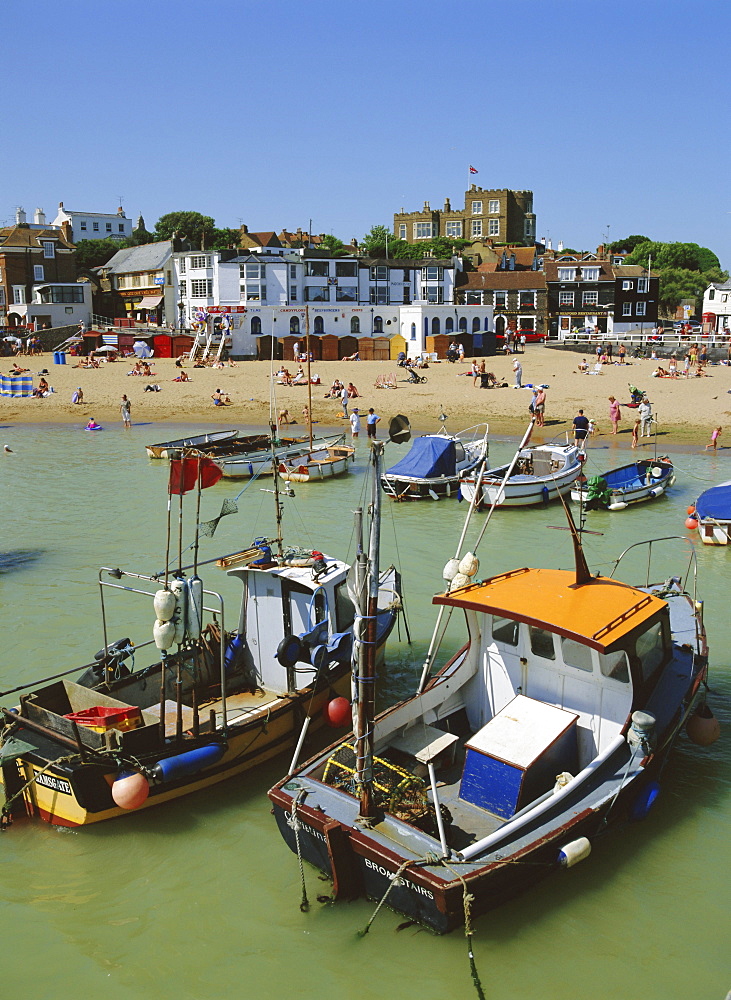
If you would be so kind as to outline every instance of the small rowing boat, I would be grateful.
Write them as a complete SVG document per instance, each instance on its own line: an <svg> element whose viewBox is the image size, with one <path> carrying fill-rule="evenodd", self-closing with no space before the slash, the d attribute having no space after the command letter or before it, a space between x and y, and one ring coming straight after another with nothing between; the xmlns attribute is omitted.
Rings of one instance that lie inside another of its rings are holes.
<svg viewBox="0 0 731 1000"><path fill-rule="evenodd" d="M511 463L486 470L481 477L480 493L476 500L476 506L480 508L493 505L497 507L535 505L551 501L568 492L581 471L578 449L573 445L540 445L521 448L516 459ZM460 487L463 498L471 502L475 492L477 475L473 473L462 480ZM506 477L506 473L512 469L510 475Z"/></svg>
<svg viewBox="0 0 731 1000"><path fill-rule="evenodd" d="M209 432L146 446L146 451L149 458L154 459L169 459L172 453L177 453L184 449L195 449L204 453L215 445L231 442L238 438L238 430L227 430L223 431Z"/></svg>
<svg viewBox="0 0 731 1000"><path fill-rule="evenodd" d="M348 446L342 445L309 452L300 459L293 459L288 462L282 461L279 465L279 475L285 481L302 483L329 479L348 473L350 465L354 462L355 448Z"/></svg>
<svg viewBox="0 0 731 1000"><path fill-rule="evenodd" d="M675 474L673 464L668 455L657 459L642 459L590 478L579 477L571 490L571 499L577 503L582 503L586 510L602 509L612 511L624 510L630 504L651 500L663 495L675 482Z"/></svg>

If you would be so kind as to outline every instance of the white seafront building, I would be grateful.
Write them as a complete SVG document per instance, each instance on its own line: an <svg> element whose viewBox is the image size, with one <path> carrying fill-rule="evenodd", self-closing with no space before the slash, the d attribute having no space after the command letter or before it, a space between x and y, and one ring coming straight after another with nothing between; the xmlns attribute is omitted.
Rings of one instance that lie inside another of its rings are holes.
<svg viewBox="0 0 731 1000"><path fill-rule="evenodd" d="M255 250L178 252L173 256L178 299L177 326L193 327L203 316L228 312L233 358L271 357L285 357L293 340L302 341L309 327L313 356L327 360L359 353L362 358L394 358L400 349L413 357L429 349L435 337L469 335L469 350L480 348L482 335L494 331L492 306L455 304L455 274L461 265L457 259L388 260L351 256L335 258L322 251L270 247Z"/></svg>

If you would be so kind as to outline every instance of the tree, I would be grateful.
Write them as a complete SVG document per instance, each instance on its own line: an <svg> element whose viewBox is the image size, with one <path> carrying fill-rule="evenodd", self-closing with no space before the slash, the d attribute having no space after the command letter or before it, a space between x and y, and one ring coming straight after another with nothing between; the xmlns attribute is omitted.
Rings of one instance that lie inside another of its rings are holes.
<svg viewBox="0 0 731 1000"><path fill-rule="evenodd" d="M717 257L712 251L693 243L684 243L676 242L668 243L646 240L636 246L632 252L626 259L626 264L638 264L647 267L649 257L652 269L656 271L670 268L701 272L711 267L721 267Z"/></svg>
<svg viewBox="0 0 731 1000"><path fill-rule="evenodd" d="M381 225L374 225L368 233L364 236L362 244L364 254L369 257L387 257L387 247L390 254L395 239L392 235L388 227Z"/></svg>
<svg viewBox="0 0 731 1000"><path fill-rule="evenodd" d="M215 219L193 211L175 211L162 216L157 222L155 228L155 241L171 240L174 234L180 237L185 238L198 248L203 249L209 247L209 240L215 228Z"/></svg>
<svg viewBox="0 0 731 1000"><path fill-rule="evenodd" d="M322 239L321 244L321 249L329 251L333 257L341 257L346 255L350 252L345 247L344 242L331 234L325 234Z"/></svg>
<svg viewBox="0 0 731 1000"><path fill-rule="evenodd" d="M622 239L616 240L608 244L607 249L610 253L614 253L620 251L631 253L639 243L649 242L649 237L641 235L632 235Z"/></svg>
<svg viewBox="0 0 731 1000"><path fill-rule="evenodd" d="M76 264L77 268L89 269L105 265L118 250L134 245L130 240L119 241L112 239L104 239L100 240L81 240L76 245Z"/></svg>
<svg viewBox="0 0 731 1000"><path fill-rule="evenodd" d="M240 229L226 228L221 229L215 228L207 235L206 242L206 248L213 250L220 250L239 247L241 235Z"/></svg>

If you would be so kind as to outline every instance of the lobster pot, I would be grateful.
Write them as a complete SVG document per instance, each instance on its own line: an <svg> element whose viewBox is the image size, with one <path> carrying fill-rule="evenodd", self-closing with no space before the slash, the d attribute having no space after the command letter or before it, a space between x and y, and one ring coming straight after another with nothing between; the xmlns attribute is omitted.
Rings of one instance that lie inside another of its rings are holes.
<svg viewBox="0 0 731 1000"><path fill-rule="evenodd" d="M574 773L577 765L577 715L519 694L465 744L466 754L459 797L504 819L509 819L517 812L554 786L557 774L564 771Z"/></svg>

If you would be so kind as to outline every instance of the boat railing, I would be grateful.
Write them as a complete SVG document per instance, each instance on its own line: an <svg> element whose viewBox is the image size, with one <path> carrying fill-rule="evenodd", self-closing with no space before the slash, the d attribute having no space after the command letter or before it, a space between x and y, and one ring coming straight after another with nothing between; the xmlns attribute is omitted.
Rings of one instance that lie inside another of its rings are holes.
<svg viewBox="0 0 731 1000"><path fill-rule="evenodd" d="M462 443L469 443L486 438L489 431L489 426L485 421L472 426L456 433L454 437L458 438Z"/></svg>
<svg viewBox="0 0 731 1000"><path fill-rule="evenodd" d="M691 547L689 551L689 557L688 564L683 577L678 578L684 592L691 597L693 604L696 635L696 647L699 651L703 646L702 629L702 605L697 602L697 558L695 550ZM645 587L650 587L652 582L651 570L653 545L668 542L689 541L686 536L678 535L646 540L632 544L621 553L615 561L614 566L608 577L613 578L620 563L626 554L635 549L647 546L648 552ZM688 590L690 581L693 590Z"/></svg>
<svg viewBox="0 0 731 1000"><path fill-rule="evenodd" d="M616 559L609 577L613 578L621 562L630 551L643 547L647 547L648 553L645 586L650 587L652 580L652 547L665 542L689 541L686 536L677 535L650 539L634 543L626 548ZM684 591L689 594L688 583L692 572L692 600L697 601L697 559L695 551L692 547L689 552L689 560L684 576L681 581Z"/></svg>
<svg viewBox="0 0 731 1000"><path fill-rule="evenodd" d="M102 615L103 637L103 650L107 649L109 644L104 595L104 588L138 594L151 599L155 597L153 591L124 585L116 581L126 577L133 580L143 581L160 586L161 580L159 576L151 576L109 567L101 567L98 574ZM219 616L221 637L219 645L220 663L222 728L225 734L227 727L227 681L225 659L226 648L225 635L225 603L222 594L203 588L202 593L217 602L217 606L211 607L204 603L201 610L215 616ZM103 579L103 574L107 574L113 579L109 580ZM138 648L149 643L134 645Z"/></svg>

